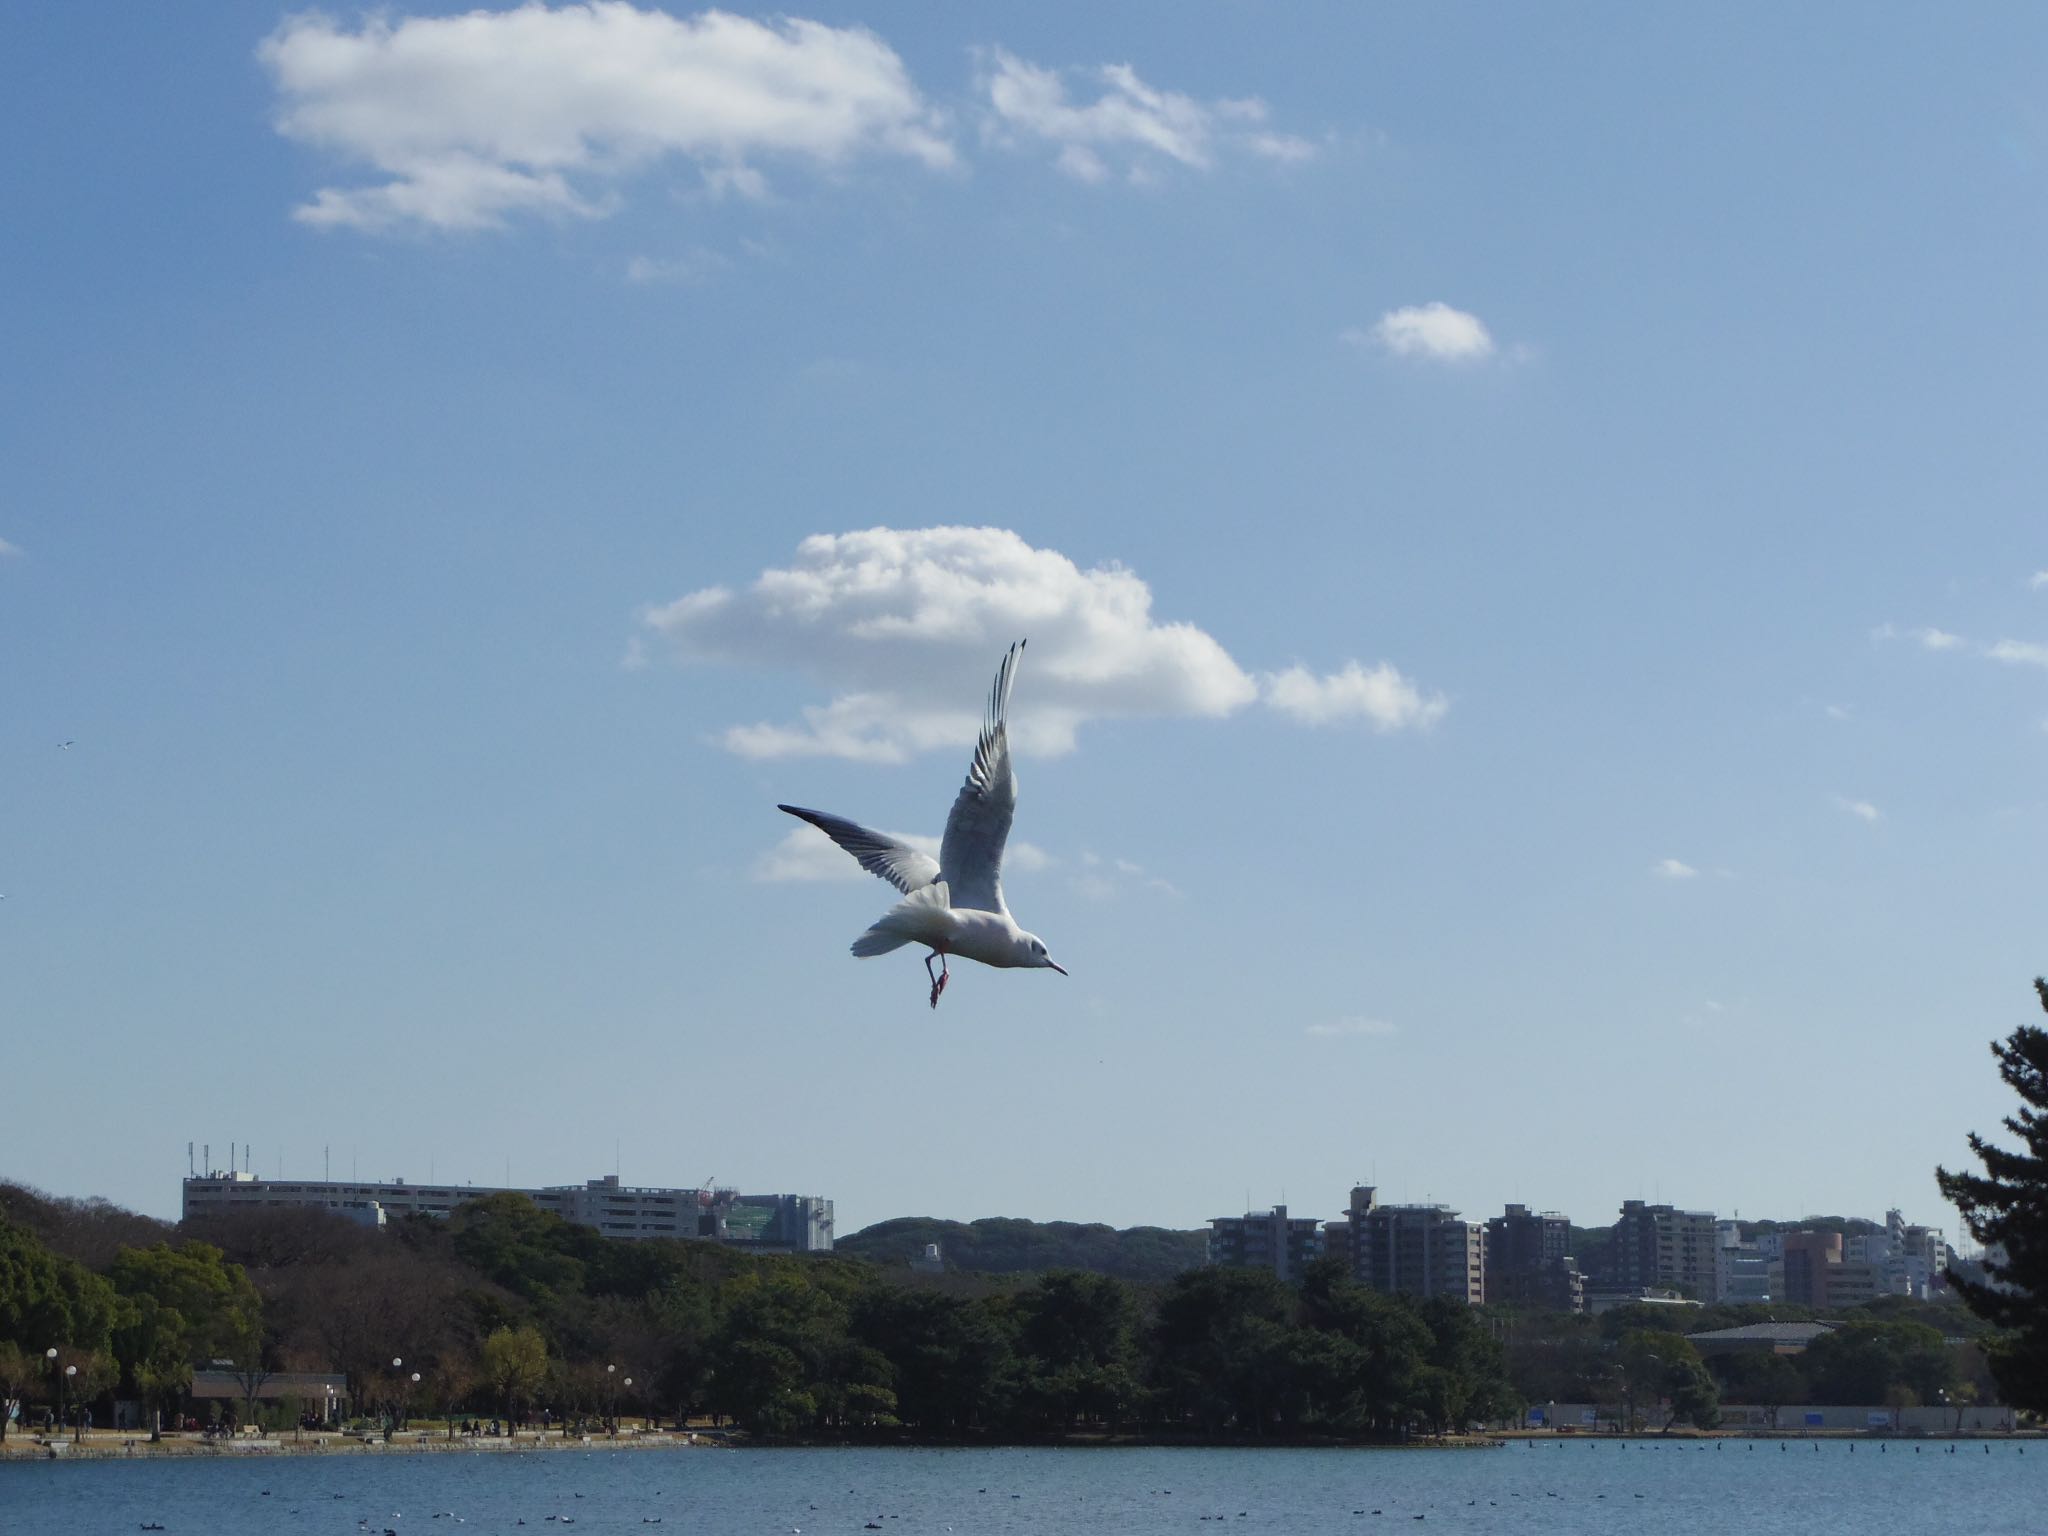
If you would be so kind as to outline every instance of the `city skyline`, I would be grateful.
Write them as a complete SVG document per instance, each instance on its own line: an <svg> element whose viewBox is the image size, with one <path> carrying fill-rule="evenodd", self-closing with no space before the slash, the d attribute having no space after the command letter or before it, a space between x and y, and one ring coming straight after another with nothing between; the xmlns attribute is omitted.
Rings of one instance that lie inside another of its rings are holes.
<svg viewBox="0 0 2048 1536"><path fill-rule="evenodd" d="M368 1172L559 1184L598 1169L828 1193L845 1231L908 1212L1200 1227L1220 1206L1363 1184L1459 1207L1603 1210L1627 1198L1782 1215L1910 1209L1959 1234L1932 1177L2012 1108L1986 1047L2033 1014L2048 828L2048 445L2036 427L2048 228L2048 15L2036 10L1354 7L1164 15L1057 3L1010 15L839 0L785 14L610 4L336 10L229 0L192 11L30 4L0 10L7 236L0 260L0 1047L18 1094L1 1176L166 1213L177 1195L161 1171L200 1125L255 1144L255 1171L308 1176L327 1145ZM958 970L938 1012L925 1008L921 954L849 958L879 888L777 803L844 807L887 834L930 839L966 765L989 676L1027 638L1012 720L1024 806L1004 883L1072 979Z"/></svg>

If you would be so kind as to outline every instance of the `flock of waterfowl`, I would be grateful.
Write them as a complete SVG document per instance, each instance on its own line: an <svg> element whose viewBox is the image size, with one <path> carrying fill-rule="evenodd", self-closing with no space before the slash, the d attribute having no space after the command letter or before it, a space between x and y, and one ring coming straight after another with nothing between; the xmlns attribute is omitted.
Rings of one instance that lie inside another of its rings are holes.
<svg viewBox="0 0 2048 1536"><path fill-rule="evenodd" d="M1553 1448L1562 1453L1581 1445L1589 1452L1611 1449L1617 1452L1723 1452L1737 1444L1752 1454L1759 1448L1758 1440L1606 1441L1591 1438L1582 1440L1556 1440L1547 1447L1540 1441L1522 1442L1530 1452ZM391 1511L388 1524L368 1516L358 1517L357 1536L402 1536L402 1511ZM1833 1450L1856 1455L1860 1444L1855 1440L1814 1439L1796 1442L1806 1454L1817 1455ZM1963 1449L1956 1444L1901 1443L1899 1449L1917 1456L1929 1451L1954 1457ZM1198 1513L1199 1522L1225 1522L1251 1519L1250 1510ZM885 1522L901 1520L901 1514L878 1512L859 1527L868 1532L889 1529ZM536 1517L536 1524L576 1525L578 1516L558 1511ZM1348 1511L1354 1517L1386 1517L1388 1508L1361 1506ZM466 1518L452 1510L434 1511L428 1518L464 1525ZM139 1523L141 1532L165 1532L170 1528L162 1521L153 1519ZM1412 1521L1426 1521L1429 1511L1395 1511L1395 1518L1405 1515ZM1776 1440L1778 1454L1791 1454L1795 1448L1793 1440ZM643 1515L638 1518L641 1525L661 1525L664 1519L662 1515ZM1517 1490L1504 1490L1508 1502L1537 1496ZM1874 1454L1889 1455L1893 1442L1878 1440ZM1147 1490L1155 1498L1173 1497L1170 1487ZM1981 1442L1981 1451L1984 1456L1994 1455L1994 1443ZM1565 1497L1555 1490L1543 1490L1542 1497L1555 1500ZM2017 1455L2026 1455L2026 1445L2014 1443L2009 1448ZM804 1527L792 1525L789 1536L804 1536ZM514 1527L528 1526L528 1519L519 1516L512 1521ZM1501 1508L1501 1499L1486 1499L1487 1507ZM1474 1498L1464 1501L1467 1508L1476 1508L1481 1500ZM332 1493L332 1500L348 1500L350 1494ZM1595 1492L1593 1500L1607 1500L1608 1492ZM569 1498L584 1500L583 1492L570 1492ZM259 1497L271 1498L271 1489L260 1490ZM814 1515L821 1509L815 1502L807 1507ZM1633 1499L1646 1499L1644 1492L1633 1492ZM1009 1493L1010 1500L1022 1499L1021 1493ZM987 1496L989 1488L976 1489L978 1495ZM944 1523L942 1530L950 1533L954 1526ZM289 1511L295 1516L305 1511L295 1508ZM617 1517L600 1523L617 1524ZM854 1496L858 1490L848 1488L847 1495ZM656 1498L664 1491L654 1490Z"/></svg>

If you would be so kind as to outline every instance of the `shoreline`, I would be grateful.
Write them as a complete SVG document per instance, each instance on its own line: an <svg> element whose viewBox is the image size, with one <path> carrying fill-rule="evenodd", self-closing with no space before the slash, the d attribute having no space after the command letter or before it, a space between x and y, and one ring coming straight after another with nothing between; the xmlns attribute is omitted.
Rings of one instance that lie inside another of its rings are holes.
<svg viewBox="0 0 2048 1536"><path fill-rule="evenodd" d="M1468 1451L1505 1449L1513 1442L1599 1445L1603 1443L1731 1441L2027 1441L2048 1438L2046 1430L1972 1431L1951 1434L1878 1432L1863 1430L1698 1431L1634 1435L1566 1435L1538 1430L1517 1429L1398 1443L1273 1437L1208 1439L1102 1435L1026 1440L762 1440L727 1431L638 1431L618 1436L533 1433L510 1437L458 1436L452 1440L434 1431L405 1432L390 1441L325 1431L300 1439L282 1435L210 1441L179 1433L152 1443L146 1436L101 1431L77 1446L68 1440L16 1434L0 1447L0 1464L21 1462L189 1459L240 1460L253 1458L428 1454L523 1455L567 1452L849 1448L856 1449L1181 1449L1314 1448L1371 1451Z"/></svg>

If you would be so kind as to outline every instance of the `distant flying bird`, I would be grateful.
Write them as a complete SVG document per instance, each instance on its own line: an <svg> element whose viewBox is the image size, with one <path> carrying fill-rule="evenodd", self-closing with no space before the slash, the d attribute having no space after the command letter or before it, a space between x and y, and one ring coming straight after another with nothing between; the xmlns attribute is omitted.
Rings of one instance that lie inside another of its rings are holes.
<svg viewBox="0 0 2048 1536"><path fill-rule="evenodd" d="M835 816L782 803L778 808L819 828L866 869L896 886L905 896L851 945L852 955L865 959L913 943L926 945L931 1007L935 1009L948 981L947 958L952 954L1001 968L1047 968L1069 974L1050 958L1045 943L1017 925L1004 902L999 873L1018 795L1007 733L1007 708L1024 642L1019 640L1006 654L993 686L971 767L949 815L938 860L896 839Z"/></svg>
<svg viewBox="0 0 2048 1536"><path fill-rule="evenodd" d="M66 740L59 743L60 749L68 750L75 745L75 740Z"/></svg>

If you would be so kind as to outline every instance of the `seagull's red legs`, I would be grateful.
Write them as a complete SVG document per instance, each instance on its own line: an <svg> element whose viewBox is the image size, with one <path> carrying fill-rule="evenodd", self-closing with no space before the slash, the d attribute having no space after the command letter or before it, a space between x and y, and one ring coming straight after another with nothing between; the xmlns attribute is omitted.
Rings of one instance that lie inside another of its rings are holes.
<svg viewBox="0 0 2048 1536"><path fill-rule="evenodd" d="M926 962L928 976L933 981L929 1000L931 1008L935 1009L949 979L945 953L935 949L928 956ZM933 959L940 961L940 971L934 976L931 968Z"/></svg>

